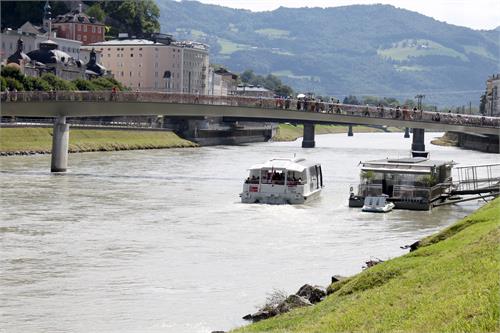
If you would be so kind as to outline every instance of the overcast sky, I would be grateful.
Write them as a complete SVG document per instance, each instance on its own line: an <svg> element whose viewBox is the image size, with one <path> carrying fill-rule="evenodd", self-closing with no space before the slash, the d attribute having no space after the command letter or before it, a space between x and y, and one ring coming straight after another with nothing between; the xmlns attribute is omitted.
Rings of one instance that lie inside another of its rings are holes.
<svg viewBox="0 0 500 333"><path fill-rule="evenodd" d="M332 7L356 4L371 4L378 3L389 4L417 12L451 24L469 27L475 29L493 29L500 26L500 0L380 0L376 1L372 0L199 0L202 2L236 8L242 8L254 11L263 11L276 9L281 6L286 7Z"/></svg>

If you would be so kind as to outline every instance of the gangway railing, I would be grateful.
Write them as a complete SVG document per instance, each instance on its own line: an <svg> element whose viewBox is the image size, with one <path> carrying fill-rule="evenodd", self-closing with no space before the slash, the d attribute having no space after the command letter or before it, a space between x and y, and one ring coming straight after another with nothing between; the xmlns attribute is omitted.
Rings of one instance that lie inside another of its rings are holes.
<svg viewBox="0 0 500 333"><path fill-rule="evenodd" d="M458 178L454 184L455 188L454 192L466 192L464 191L472 192L477 191L479 192L483 190L488 191L489 189L498 191L500 188L500 163L495 163L493 164L487 164L456 167L454 168Z"/></svg>

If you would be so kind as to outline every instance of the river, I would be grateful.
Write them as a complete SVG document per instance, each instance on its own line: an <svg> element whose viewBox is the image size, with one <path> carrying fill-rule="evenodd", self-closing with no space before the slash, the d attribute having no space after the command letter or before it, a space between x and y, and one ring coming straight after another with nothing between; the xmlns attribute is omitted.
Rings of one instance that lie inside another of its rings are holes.
<svg viewBox="0 0 500 333"><path fill-rule="evenodd" d="M303 283L327 285L333 274L350 275L359 272L364 262L373 257L386 259L407 253L399 247L411 243L444 227L470 213L482 204L475 201L454 206L437 208L431 212L395 211L388 214L370 214L346 207L349 187L358 183L358 161L408 155L411 142L400 133L356 134L353 138L342 134L317 136L317 149L300 149L300 142L251 144L246 146L225 146L182 149L70 154L68 173L59 175L49 173L50 156L12 157L1 158L0 187L0 332L148 332L203 333L218 329L226 330L244 324L242 316L255 310L275 288L294 294ZM304 206L241 205L238 196L250 165L275 157L291 157L295 154L322 162L326 186L319 200ZM430 145L429 140L439 134L427 134L426 145L433 159L451 159L462 164L495 162L498 155Z"/></svg>

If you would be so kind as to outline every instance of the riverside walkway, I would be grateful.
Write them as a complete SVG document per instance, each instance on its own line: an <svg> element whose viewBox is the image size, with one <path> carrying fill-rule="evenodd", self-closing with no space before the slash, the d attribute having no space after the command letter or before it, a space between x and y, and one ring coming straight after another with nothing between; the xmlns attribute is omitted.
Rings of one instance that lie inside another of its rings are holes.
<svg viewBox="0 0 500 333"><path fill-rule="evenodd" d="M465 132L489 135L500 135L500 118L435 112L384 107L360 106L326 102L268 98L259 98L235 96L211 96L157 92L82 92L59 91L55 92L19 92L2 95L1 116L30 117L55 117L52 156L52 171L65 171L67 163L67 151L69 126L66 122L67 117L137 116L156 116L195 118L204 117L220 117L225 120L304 123L303 147L310 148L315 146L314 135L314 124L377 125L413 128L413 151L425 151L424 138L425 129L443 131Z"/></svg>

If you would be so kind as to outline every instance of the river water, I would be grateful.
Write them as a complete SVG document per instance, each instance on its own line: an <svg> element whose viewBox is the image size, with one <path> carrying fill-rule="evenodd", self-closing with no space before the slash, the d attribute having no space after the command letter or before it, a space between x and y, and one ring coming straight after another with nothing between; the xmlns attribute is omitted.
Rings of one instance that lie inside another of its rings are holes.
<svg viewBox="0 0 500 333"><path fill-rule="evenodd" d="M300 149L300 142L251 144L247 146L225 146L183 149L70 154L70 172L62 175L49 174L50 156L1 158L0 179L1 200L0 227L0 332L207 332L218 329L229 329L244 324L242 316L255 310L275 288L292 294L304 283L327 285L332 274L349 275L359 272L364 261L373 258L387 259L408 252L399 248L438 230L475 210L481 204L475 201L451 207L442 207L429 212L395 211L388 214L371 214L347 208L348 186L357 184L359 171L357 165L360 160L407 156L411 142L400 133L385 134L357 134L349 138L345 134L317 136L317 149ZM238 196L250 165L275 157L292 157L293 154L322 162L326 186L319 201L303 206L241 205ZM451 159L462 164L495 162L497 156L472 151L432 146L428 141L439 134L426 134L428 149L434 159Z"/></svg>

